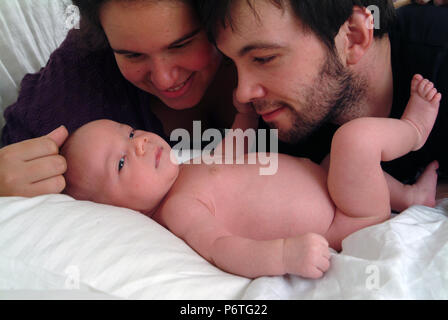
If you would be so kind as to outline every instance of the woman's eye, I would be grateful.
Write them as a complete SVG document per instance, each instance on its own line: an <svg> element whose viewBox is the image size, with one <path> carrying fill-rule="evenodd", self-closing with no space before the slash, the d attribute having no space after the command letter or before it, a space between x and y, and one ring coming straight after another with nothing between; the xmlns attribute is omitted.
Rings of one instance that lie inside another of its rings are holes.
<svg viewBox="0 0 448 320"><path fill-rule="evenodd" d="M118 171L120 172L124 166L125 162L125 158L124 157L120 159L118 166Z"/></svg>
<svg viewBox="0 0 448 320"><path fill-rule="evenodd" d="M265 64L272 61L277 57L275 56L271 56L267 57L259 58L260 57L253 58L253 61L259 64Z"/></svg>

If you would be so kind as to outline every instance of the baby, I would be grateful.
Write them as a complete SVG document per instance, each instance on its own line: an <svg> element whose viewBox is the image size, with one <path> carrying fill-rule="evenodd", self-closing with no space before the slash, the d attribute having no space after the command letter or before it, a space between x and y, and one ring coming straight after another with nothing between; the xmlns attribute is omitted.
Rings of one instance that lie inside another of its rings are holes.
<svg viewBox="0 0 448 320"><path fill-rule="evenodd" d="M340 251L342 240L355 231L384 221L391 216L390 197L403 197L414 188L399 188L396 181L389 186L380 165L380 161L389 161L423 147L437 116L441 95L428 80L416 74L411 85L411 97L402 119L376 118L360 118L343 125L334 135L328 170L306 159L279 154L277 174L270 176L259 176L259 165L179 165L170 160L170 147L160 136L147 132L134 130L128 126L106 120L91 122L75 132L62 149L68 163L66 192L75 198L134 209L153 219L185 241L203 257L225 271L250 278L289 274L318 279L330 266L330 247ZM424 173L424 184L416 187L434 202L437 163L433 163Z"/></svg>

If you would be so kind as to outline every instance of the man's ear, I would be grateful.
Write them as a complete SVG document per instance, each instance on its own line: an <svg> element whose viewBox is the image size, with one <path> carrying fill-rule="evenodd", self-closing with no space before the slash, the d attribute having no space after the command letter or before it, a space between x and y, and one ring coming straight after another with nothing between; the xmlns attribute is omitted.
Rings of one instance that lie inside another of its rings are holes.
<svg viewBox="0 0 448 320"><path fill-rule="evenodd" d="M345 25L346 39L345 56L347 65L354 65L358 63L371 46L374 40L374 19L372 13L366 8L362 8L358 6L354 6L353 13L347 21Z"/></svg>

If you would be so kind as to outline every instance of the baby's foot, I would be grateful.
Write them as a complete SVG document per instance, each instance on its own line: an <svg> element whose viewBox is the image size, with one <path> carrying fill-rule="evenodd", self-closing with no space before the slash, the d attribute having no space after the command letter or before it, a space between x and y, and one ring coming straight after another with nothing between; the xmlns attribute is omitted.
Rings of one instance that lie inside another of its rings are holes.
<svg viewBox="0 0 448 320"><path fill-rule="evenodd" d="M424 78L420 75L415 75L411 83L411 96L407 106L401 119L410 122L416 129L418 134L417 142L413 151L419 150L425 143L434 125L437 116L440 103L442 96L430 81Z"/></svg>
<svg viewBox="0 0 448 320"><path fill-rule="evenodd" d="M408 186L410 190L409 193L410 194L409 201L407 207L414 205L421 205L430 207L434 207L436 203L437 182L438 178L437 171L439 165L437 161L434 161L428 165L416 183L412 186Z"/></svg>

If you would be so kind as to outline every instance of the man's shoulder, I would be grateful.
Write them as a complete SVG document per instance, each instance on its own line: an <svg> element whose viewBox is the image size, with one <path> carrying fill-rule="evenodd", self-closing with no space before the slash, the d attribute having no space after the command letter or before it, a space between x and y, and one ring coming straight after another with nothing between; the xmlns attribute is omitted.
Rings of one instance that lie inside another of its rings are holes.
<svg viewBox="0 0 448 320"><path fill-rule="evenodd" d="M423 44L433 46L440 46L444 47L448 45L448 7L438 7L430 5L425 6L417 5L408 5L397 10L397 17L395 26L391 32L391 37L399 37L403 41L411 42L415 44Z"/></svg>

